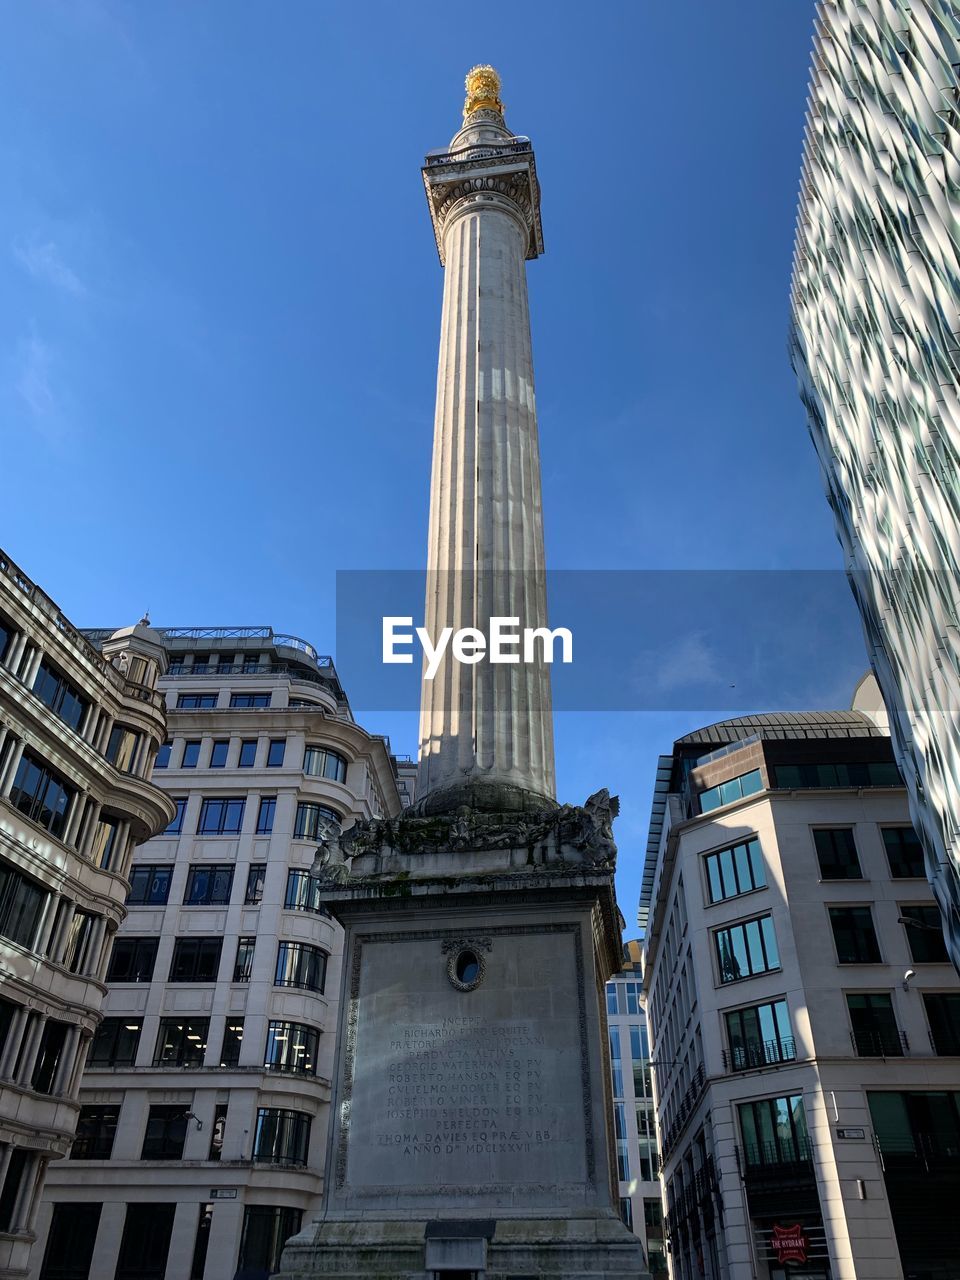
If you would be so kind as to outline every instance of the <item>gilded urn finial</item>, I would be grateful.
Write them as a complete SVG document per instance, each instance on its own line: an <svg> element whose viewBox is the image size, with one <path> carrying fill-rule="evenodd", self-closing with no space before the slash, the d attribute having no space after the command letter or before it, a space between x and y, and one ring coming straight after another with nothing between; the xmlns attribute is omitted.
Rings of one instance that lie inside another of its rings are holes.
<svg viewBox="0 0 960 1280"><path fill-rule="evenodd" d="M488 65L477 65L466 74L465 85L467 93L463 113L465 123L473 113L480 110L493 110L502 116L504 109L500 96L501 83L499 75L493 67Z"/></svg>

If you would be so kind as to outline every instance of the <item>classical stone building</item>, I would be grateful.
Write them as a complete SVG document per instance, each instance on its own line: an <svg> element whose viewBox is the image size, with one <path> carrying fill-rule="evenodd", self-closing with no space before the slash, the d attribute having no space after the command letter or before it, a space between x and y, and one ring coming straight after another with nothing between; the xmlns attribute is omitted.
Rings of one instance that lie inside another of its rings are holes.
<svg viewBox="0 0 960 1280"><path fill-rule="evenodd" d="M149 780L165 730L163 700L156 683L167 665L162 646L145 621L105 637L98 651L65 618L55 603L8 558L0 552L0 1275L26 1276L44 1177L69 1151L77 1121L79 1073L100 1019L104 973L113 937L123 917L127 877L134 848L163 828L173 815L173 805Z"/></svg>
<svg viewBox="0 0 960 1280"><path fill-rule="evenodd" d="M160 687L167 703L168 733L154 773L175 815L165 830L140 849L131 868L127 915L112 952L105 1012L81 1081L78 1141L49 1182L39 1224L47 1251L36 1250L33 1274L47 1279L96 1277L228 1280L276 1271L281 1246L317 1204L322 1185L343 933L324 907L309 871L328 817L348 826L355 819L394 815L412 794L414 767L391 756L388 743L357 725L332 663L301 639L252 627L160 629L169 667ZM109 633L90 633L99 645Z"/></svg>
<svg viewBox="0 0 960 1280"><path fill-rule="evenodd" d="M872 677L849 712L761 715L717 723L680 738L658 772L641 906L644 958L672 1272L676 1280L781 1280L798 1274L810 1280L947 1280L957 1274L955 1208L960 1192L960 984L948 957L889 737L863 709L879 702Z"/></svg>
<svg viewBox="0 0 960 1280"><path fill-rule="evenodd" d="M955 963L960 967L960 640L960 277L958 270L957 194L960 177L960 10L949 0L822 0L817 11L792 288L792 357L876 673L890 714L891 730Z"/></svg>
<svg viewBox="0 0 960 1280"><path fill-rule="evenodd" d="M621 1218L643 1242L651 1275L660 1278L668 1273L663 1227L663 1214L649 1039L642 979L642 943L634 940L626 943L623 969L605 984L614 1130Z"/></svg>

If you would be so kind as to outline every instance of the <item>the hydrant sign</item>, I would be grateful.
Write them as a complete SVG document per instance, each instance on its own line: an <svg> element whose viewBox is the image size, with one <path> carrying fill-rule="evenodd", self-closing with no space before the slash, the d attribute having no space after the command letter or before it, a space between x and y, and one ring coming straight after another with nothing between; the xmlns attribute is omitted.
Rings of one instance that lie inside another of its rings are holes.
<svg viewBox="0 0 960 1280"><path fill-rule="evenodd" d="M809 1241L806 1233L800 1224L787 1227L773 1225L770 1242L772 1250L776 1253L779 1264L794 1262L802 1263L806 1262L809 1246Z"/></svg>

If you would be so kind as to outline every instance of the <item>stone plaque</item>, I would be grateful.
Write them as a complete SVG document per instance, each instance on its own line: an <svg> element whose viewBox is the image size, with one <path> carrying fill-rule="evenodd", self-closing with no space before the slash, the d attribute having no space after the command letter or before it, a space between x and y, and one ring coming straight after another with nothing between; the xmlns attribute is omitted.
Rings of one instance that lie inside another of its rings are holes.
<svg viewBox="0 0 960 1280"><path fill-rule="evenodd" d="M507 1195L525 1188L584 1188L594 1177L580 931L573 925L526 926L361 935L354 939L337 1168L337 1188L347 1195ZM480 960L480 976L460 983L456 971L457 955L466 948Z"/></svg>

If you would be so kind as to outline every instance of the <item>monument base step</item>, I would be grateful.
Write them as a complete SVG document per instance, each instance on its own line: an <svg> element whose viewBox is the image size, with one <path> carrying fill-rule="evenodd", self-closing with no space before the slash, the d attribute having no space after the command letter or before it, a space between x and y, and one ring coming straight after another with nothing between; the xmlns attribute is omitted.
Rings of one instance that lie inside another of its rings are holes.
<svg viewBox="0 0 960 1280"><path fill-rule="evenodd" d="M650 1280L640 1242L616 1216L572 1219L503 1219L476 1223L476 1234L470 1234L470 1224L458 1219L446 1232L444 1221L342 1220L313 1222L286 1244L277 1280L307 1280L314 1277L329 1280L441 1280L445 1274L470 1275L479 1280L538 1280L542 1277L581 1280Z"/></svg>

